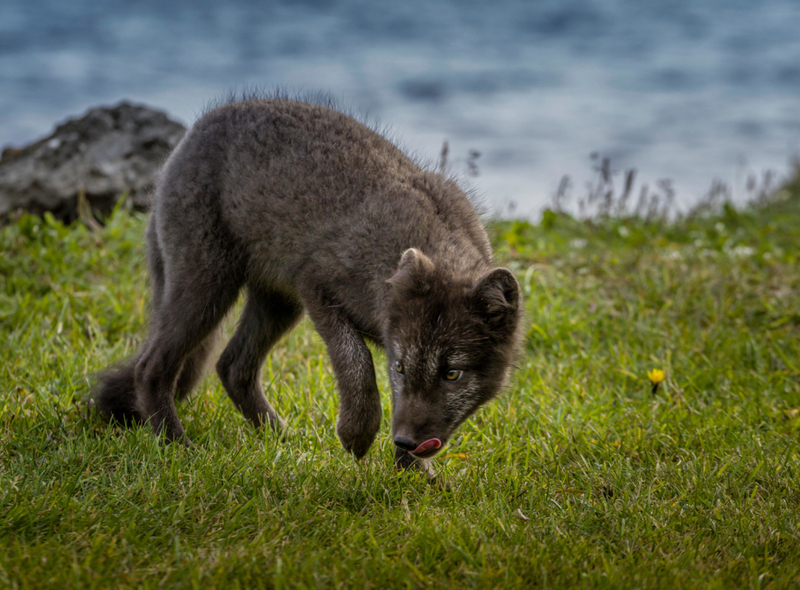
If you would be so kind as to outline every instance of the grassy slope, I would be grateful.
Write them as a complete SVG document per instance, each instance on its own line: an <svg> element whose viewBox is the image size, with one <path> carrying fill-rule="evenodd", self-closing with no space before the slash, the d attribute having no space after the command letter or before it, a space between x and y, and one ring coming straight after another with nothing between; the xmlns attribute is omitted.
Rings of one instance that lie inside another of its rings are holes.
<svg viewBox="0 0 800 590"><path fill-rule="evenodd" d="M665 226L628 219L585 224L550 213L538 227L515 221L492 226L499 257L519 273L528 308L527 346L509 392L474 417L435 463L451 490L439 491L413 475L395 473L391 466L387 400L383 429L366 462L358 465L342 451L334 434L336 403L334 384L321 341L306 322L275 350L263 372L272 400L296 433L291 444L280 444L245 424L212 376L180 411L194 448L160 447L146 430L123 430L86 418L82 399L90 374L134 351L144 334L146 299L141 217L118 213L101 234L28 217L0 231L0 585L14 587L316 587L510 587L515 586L758 587L800 584L800 270L800 186L788 199L768 206ZM664 369L668 378L654 395L645 373L652 368ZM379 367L382 390L388 385Z"/></svg>

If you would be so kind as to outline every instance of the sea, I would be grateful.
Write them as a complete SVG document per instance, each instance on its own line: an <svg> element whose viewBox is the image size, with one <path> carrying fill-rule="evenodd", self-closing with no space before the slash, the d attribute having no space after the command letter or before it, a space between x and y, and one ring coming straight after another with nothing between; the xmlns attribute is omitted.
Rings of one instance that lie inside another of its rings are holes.
<svg viewBox="0 0 800 590"><path fill-rule="evenodd" d="M388 132L396 143L422 161L436 166L446 142L448 167L493 212L536 218L562 188L563 201L576 203L592 182L603 159L618 187L625 170L636 170L636 186L664 187L667 179L677 208L688 209L706 196L714 183L724 183L732 199L746 200L755 186L787 176L800 151L800 0L293 0L279 1L231 0L1 0L0 5L0 146L20 146L50 133L56 124L94 107L128 100L164 110L189 126L208 104L233 92L281 90L297 97L328 93L338 104Z"/></svg>

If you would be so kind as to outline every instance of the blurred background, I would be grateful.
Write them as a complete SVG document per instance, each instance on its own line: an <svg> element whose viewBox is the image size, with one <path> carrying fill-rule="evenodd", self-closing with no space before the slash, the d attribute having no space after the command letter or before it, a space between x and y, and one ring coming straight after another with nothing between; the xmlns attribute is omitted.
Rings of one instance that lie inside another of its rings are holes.
<svg viewBox="0 0 800 590"><path fill-rule="evenodd" d="M367 0L248 1L164 0L3 0L0 4L0 146L20 146L49 133L56 123L94 107L128 99L166 110L173 117L189 126L209 101L249 87L283 88L292 93L329 91L340 104L390 127L397 143L423 160L437 161L444 141L449 143L449 160L495 212L536 217L551 201L563 176L569 174L573 191L582 192L597 162L609 157L612 170L637 169L637 184L671 179L679 209L689 207L705 195L715 179L730 185L734 199L745 192L746 177L769 170L783 175L800 149L800 2L792 0L535 1L409 0L394 2Z"/></svg>

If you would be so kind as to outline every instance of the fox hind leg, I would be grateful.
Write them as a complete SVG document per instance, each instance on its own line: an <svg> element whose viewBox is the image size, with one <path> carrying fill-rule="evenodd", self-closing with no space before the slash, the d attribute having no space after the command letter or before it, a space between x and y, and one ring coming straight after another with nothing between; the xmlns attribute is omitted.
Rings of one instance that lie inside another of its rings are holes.
<svg viewBox="0 0 800 590"><path fill-rule="evenodd" d="M270 349L301 317L303 308L299 301L285 294L249 288L245 307L234 335L223 352L216 366L218 374L230 398L245 417L259 427L268 423L273 430L279 432L283 429L283 423L264 395L260 378L262 365Z"/></svg>
<svg viewBox="0 0 800 590"><path fill-rule="evenodd" d="M205 359L213 346L213 334L223 318L235 301L243 283L243 267L236 256L218 243L198 244L196 248L188 248L180 242L180 236L172 235L168 250L161 244L161 257L151 261L151 266L158 266L159 261L163 262L163 289L154 288L154 306L148 340L135 366L136 406L143 420L149 420L154 432L170 440L184 440L183 427L177 415L175 405L176 389L180 386L183 395L199 380Z"/></svg>

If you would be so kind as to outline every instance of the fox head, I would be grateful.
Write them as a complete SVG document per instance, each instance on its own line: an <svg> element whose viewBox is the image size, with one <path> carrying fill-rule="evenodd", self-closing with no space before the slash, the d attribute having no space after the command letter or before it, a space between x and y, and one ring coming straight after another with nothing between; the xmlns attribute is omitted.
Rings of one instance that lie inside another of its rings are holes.
<svg viewBox="0 0 800 590"><path fill-rule="evenodd" d="M393 400L392 434L395 445L421 458L433 456L451 437L457 427L479 407L496 395L505 383L516 353L521 315L521 292L518 282L509 270L502 268L487 270L476 277L459 277L438 266L417 248L404 251L396 272L388 281L391 291L391 301L385 333L388 368Z"/></svg>

